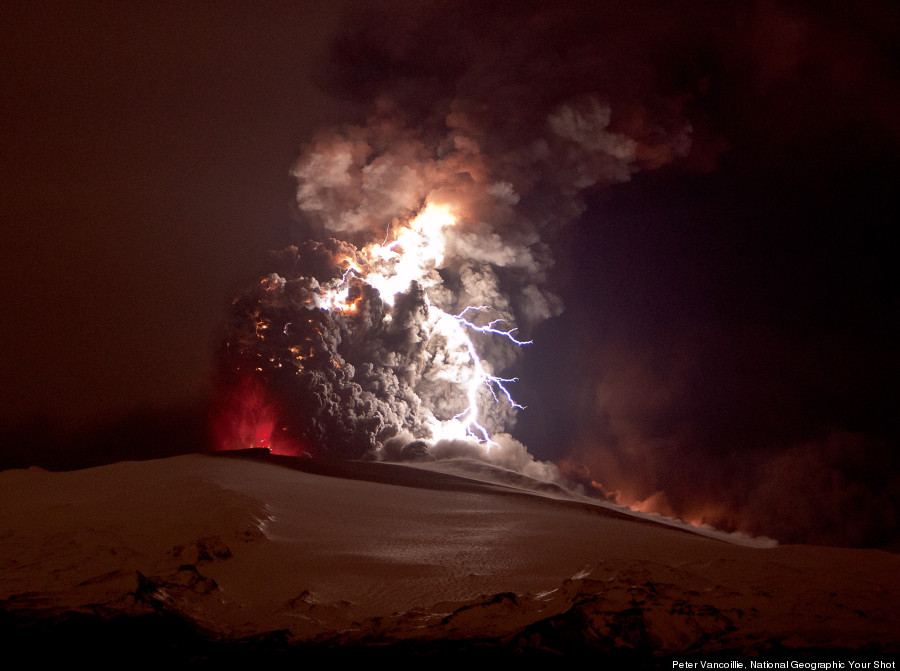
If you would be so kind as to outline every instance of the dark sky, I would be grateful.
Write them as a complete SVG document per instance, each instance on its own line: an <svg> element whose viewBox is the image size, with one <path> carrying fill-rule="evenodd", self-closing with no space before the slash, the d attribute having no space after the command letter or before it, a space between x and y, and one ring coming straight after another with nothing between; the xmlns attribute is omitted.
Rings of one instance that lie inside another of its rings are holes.
<svg viewBox="0 0 900 671"><path fill-rule="evenodd" d="M266 11L249 2L196 7L172 3L129 4L109 3L14 3L2 9L2 162L4 189L3 281L7 314L2 351L4 419L38 410L82 419L138 405L179 402L201 393L208 383L211 351L220 335L224 307L237 288L256 277L264 250L285 244L294 185L288 169L314 127L343 113L312 81L327 56L327 38L340 18L336 2L323 14L320 3L268 3Z"/></svg>
<svg viewBox="0 0 900 671"><path fill-rule="evenodd" d="M2 345L3 396L0 417L6 424L34 414L76 420L108 418L134 408L175 406L204 398L229 299L266 271L264 251L294 242L292 164L317 129L363 118L385 92L427 121L437 102L454 95L496 106L498 137L511 110L539 109L559 91L597 92L610 101L623 127L651 127L645 119L676 117L692 123L691 152L646 163L630 182L587 191L585 213L565 227L546 232L557 263L552 285L567 311L537 328L516 392L527 405L515 434L540 458L560 461L569 475L594 480L630 503L654 497L656 509L803 540L849 543L888 542L897 529L898 354L897 247L891 236L900 216L900 12L892 2L773 2L501 3L486 16L482 3L394 3L379 15L366 3L224 3L220 5L49 3L0 9L3 201L5 316Z"/></svg>

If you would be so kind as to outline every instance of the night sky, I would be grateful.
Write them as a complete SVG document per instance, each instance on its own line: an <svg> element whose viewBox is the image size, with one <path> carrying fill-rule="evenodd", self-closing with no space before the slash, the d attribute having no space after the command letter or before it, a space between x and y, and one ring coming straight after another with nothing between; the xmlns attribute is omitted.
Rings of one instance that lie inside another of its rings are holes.
<svg viewBox="0 0 900 671"><path fill-rule="evenodd" d="M547 286L564 302L565 312L534 326L514 392L526 406L513 433L539 459L557 462L566 476L624 503L790 541L866 545L895 544L900 523L897 248L891 234L900 216L900 11L893 2L754 2L508 2L487 10L482 2L328 3L232 3L199 6L48 3L0 9L1 82L5 319L2 346L3 393L0 418L18 455L37 429L109 425L141 413L202 415L210 393L214 358L232 297L269 271L266 251L302 241L316 227L297 210L291 167L320 130L364 121L379 101L390 100L409 125L438 126L456 101L503 147L515 145L515 132L540 127L558 101L590 95L609 103L613 127L640 139L646 149L630 178L604 181L573 196L584 209L541 230L555 261ZM672 141L687 126L686 143Z"/></svg>

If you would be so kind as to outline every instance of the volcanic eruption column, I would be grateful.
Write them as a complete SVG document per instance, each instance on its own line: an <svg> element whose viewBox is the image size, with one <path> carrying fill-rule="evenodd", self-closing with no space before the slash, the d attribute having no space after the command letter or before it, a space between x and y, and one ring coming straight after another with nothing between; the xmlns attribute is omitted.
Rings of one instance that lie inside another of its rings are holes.
<svg viewBox="0 0 900 671"><path fill-rule="evenodd" d="M295 164L299 211L328 239L302 242L277 254L278 269L235 301L220 366L220 385L230 400L224 405L243 415L244 430L223 421L222 447L266 446L281 452L381 458L471 456L541 477L551 477L556 467L535 461L509 433L519 407L509 386L516 380L508 373L529 343L525 335L540 321L561 312L561 301L546 288L552 257L538 234L578 216L584 207L577 195L589 187L626 180L641 167L642 142L610 129L611 109L595 96L581 96L558 104L544 119L540 132L512 151L498 146L472 115L460 110L450 112L437 132L408 128L385 102L367 124L320 137ZM673 137L658 138L674 157L688 151L690 127L684 123Z"/></svg>

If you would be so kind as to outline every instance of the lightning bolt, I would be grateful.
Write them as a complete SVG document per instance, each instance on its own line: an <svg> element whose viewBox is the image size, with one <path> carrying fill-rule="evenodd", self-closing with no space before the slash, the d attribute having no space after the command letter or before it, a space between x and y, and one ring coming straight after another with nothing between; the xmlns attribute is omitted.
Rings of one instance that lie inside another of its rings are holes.
<svg viewBox="0 0 900 671"><path fill-rule="evenodd" d="M483 326L479 326L464 316L471 311L479 312L493 309L489 306L469 306L457 315L449 315L456 323L466 347L474 373L473 382L467 385L468 408L454 417L462 422L466 429L466 434L481 443L486 443L490 446L496 446L487 429L477 421L480 411L477 392L482 385L488 388L495 402L501 402L498 391L514 409L524 409L524 406L517 403L505 385L518 381L518 378L502 378L489 373L486 369L471 339L466 333L466 329L481 333L500 336L519 346L529 345L533 341L520 341L515 336L517 328L505 330L496 326L506 321L502 319L494 320Z"/></svg>

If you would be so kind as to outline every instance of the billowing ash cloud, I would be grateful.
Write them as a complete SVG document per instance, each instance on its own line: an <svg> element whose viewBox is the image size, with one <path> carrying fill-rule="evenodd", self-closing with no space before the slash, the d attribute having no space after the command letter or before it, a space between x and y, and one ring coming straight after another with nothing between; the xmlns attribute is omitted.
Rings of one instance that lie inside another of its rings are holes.
<svg viewBox="0 0 900 671"><path fill-rule="evenodd" d="M235 301L220 368L221 387L232 395L246 388L246 377L262 381L267 393L272 435L249 441L255 444L290 445L289 450L352 457L365 455L481 455L521 471L534 461L509 435L517 409L511 387L517 361L536 323L562 312L562 303L547 286L553 260L543 238L581 213L585 190L628 180L638 170L658 167L689 153L692 129L681 101L658 96L646 104L640 90L615 91L622 74L588 33L571 42L569 28L579 21L517 8L502 8L473 22L437 2L432 9L359 20L337 46L335 82L356 82L361 71L369 74L349 94L370 99L366 123L321 131L295 163L298 213L319 241L304 241L280 253L273 273ZM364 27L372 25L391 26L384 33ZM494 38L499 33L510 41L501 47Z"/></svg>

